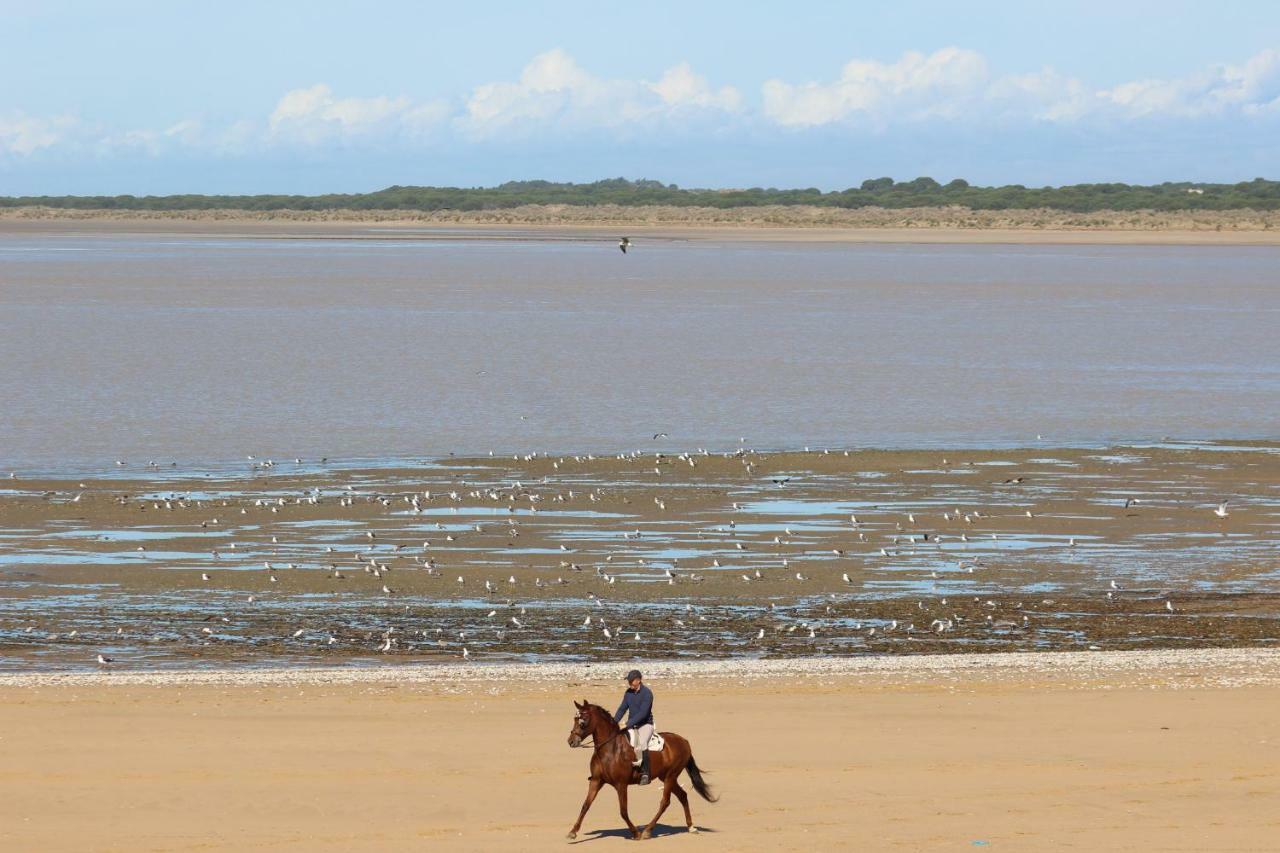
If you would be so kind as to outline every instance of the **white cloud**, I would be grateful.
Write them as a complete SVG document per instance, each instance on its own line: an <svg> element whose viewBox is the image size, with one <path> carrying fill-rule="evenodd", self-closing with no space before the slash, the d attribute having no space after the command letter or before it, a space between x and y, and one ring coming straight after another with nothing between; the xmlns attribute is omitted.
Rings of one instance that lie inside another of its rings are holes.
<svg viewBox="0 0 1280 853"><path fill-rule="evenodd" d="M1242 62L1210 67L1179 77L1132 80L1100 89L1050 67L1027 73L994 74L982 54L955 46L929 53L909 52L890 62L857 58L845 64L835 79L800 82L769 79L751 104L733 85L714 85L684 61L662 71L655 79L602 77L583 68L566 52L556 48L533 57L514 80L488 82L453 100L416 101L406 96L340 96L324 83L284 92L269 113L212 121L198 117L199 104L183 104L187 118L142 128L111 128L73 116L35 116L22 112L0 113L0 156L10 160L56 149L70 154L167 156L176 153L254 157L265 145L281 150L414 145L430 138L461 145L471 138L513 139L528 134L562 135L598 130L621 140L641 134L709 133L774 126L799 131L827 126L879 129L906 123L1011 128L1046 123L1122 127L1158 119L1186 122L1236 121L1264 131L1280 116L1280 50L1265 50Z"/></svg>
<svg viewBox="0 0 1280 853"><path fill-rule="evenodd" d="M1275 109L1280 105L1280 52L1266 49L1241 65L1222 65L1187 77L1172 79L1151 79L1129 82L1098 92L1099 99L1127 117L1138 118L1154 116L1181 118L1196 118L1221 114L1236 110L1250 115Z"/></svg>
<svg viewBox="0 0 1280 853"><path fill-rule="evenodd" d="M717 90L713 90L707 79L695 73L688 63L680 63L666 71L656 83L649 84L649 88L659 96L663 102L672 107L681 107L685 106L733 111L740 109L742 101L741 94L733 86L724 86Z"/></svg>
<svg viewBox="0 0 1280 853"><path fill-rule="evenodd" d="M527 129L558 127L562 129L615 128L662 121L680 114L690 119L692 113L721 113L739 110L742 96L730 85L713 90L709 82L684 63L667 70L657 82L600 78L585 70L566 52L557 48L537 56L527 64L516 81L493 82L476 87L467 102L461 126L472 133L485 134L512 127Z"/></svg>
<svg viewBox="0 0 1280 853"><path fill-rule="evenodd" d="M795 85L775 79L766 82L762 90L764 115L776 123L790 127L814 127L857 117L879 122L894 118L944 117L958 115L965 101L979 93L986 83L988 73L985 59L974 51L951 47L926 55L910 51L893 63L856 59L845 65L838 80L828 83L811 82Z"/></svg>
<svg viewBox="0 0 1280 853"><path fill-rule="evenodd" d="M268 120L268 133L271 138L284 141L316 144L327 140L391 132L422 133L443 120L448 110L443 104L435 102L414 105L407 97L338 98L326 84L317 84L308 88L293 90L282 95Z"/></svg>
<svg viewBox="0 0 1280 853"><path fill-rule="evenodd" d="M992 81L985 91L985 98L997 115L1015 118L1022 117L1052 122L1071 122L1083 117L1096 107L1097 96L1077 79L1065 76L1049 68L1039 72L1004 76Z"/></svg>
<svg viewBox="0 0 1280 853"><path fill-rule="evenodd" d="M44 117L30 116L20 112L0 117L0 153L19 155L29 155L42 149L51 148L63 142L77 127L77 121L70 116Z"/></svg>
<svg viewBox="0 0 1280 853"><path fill-rule="evenodd" d="M910 52L894 63L858 59L847 63L836 81L793 84L773 79L763 85L763 115L783 127L808 128L844 122L881 126L894 122L934 119L981 121L995 119L1066 123L1090 118L1132 120L1161 117L1191 119L1234 114L1253 115L1280 111L1280 51L1263 51L1242 64L1218 66L1180 78L1136 80L1093 91L1081 81L1052 70L992 77L981 54L958 48L947 48L928 55Z"/></svg>

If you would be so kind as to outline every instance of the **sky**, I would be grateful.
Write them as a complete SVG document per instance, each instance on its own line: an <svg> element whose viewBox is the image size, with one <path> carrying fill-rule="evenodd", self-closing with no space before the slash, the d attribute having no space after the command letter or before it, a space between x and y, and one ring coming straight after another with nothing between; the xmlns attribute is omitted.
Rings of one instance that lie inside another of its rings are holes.
<svg viewBox="0 0 1280 853"><path fill-rule="evenodd" d="M1280 177L1280 2L1132 2L790 2L504 3L359 2L40 2L0 0L0 195L362 192L395 184L477 186L524 179L587 181L608 177L650 178L692 187L848 187L879 176L1038 186L1082 182L1230 181Z"/></svg>

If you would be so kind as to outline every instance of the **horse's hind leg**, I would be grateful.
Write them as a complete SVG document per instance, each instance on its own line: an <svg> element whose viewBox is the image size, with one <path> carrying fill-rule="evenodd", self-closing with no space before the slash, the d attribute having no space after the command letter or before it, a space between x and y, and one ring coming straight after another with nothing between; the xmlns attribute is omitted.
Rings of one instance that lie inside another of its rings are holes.
<svg viewBox="0 0 1280 853"><path fill-rule="evenodd" d="M665 781L662 795L658 810L653 818L642 832L641 837L645 839L651 838L651 834L661 816L669 806L672 791L675 784L675 775L669 775Z"/></svg>
<svg viewBox="0 0 1280 853"><path fill-rule="evenodd" d="M571 840L575 838L589 809L602 786L602 781L594 777L589 780L589 786L588 791L577 820L572 828L569 832L567 837Z"/></svg>
<svg viewBox="0 0 1280 853"><path fill-rule="evenodd" d="M631 832L633 837L638 839L640 835L639 831L629 818L627 802L627 783L623 782L614 784L618 794L620 814Z"/></svg>
<svg viewBox="0 0 1280 853"><path fill-rule="evenodd" d="M682 805L685 813L686 824L690 832L697 832L695 825L694 827L689 802L688 795L678 782L675 782L671 788Z"/></svg>

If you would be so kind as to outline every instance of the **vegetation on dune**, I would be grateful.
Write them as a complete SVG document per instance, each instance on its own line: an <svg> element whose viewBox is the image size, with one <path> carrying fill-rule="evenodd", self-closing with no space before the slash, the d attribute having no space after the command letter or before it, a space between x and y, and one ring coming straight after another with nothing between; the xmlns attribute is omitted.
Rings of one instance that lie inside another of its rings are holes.
<svg viewBox="0 0 1280 853"><path fill-rule="evenodd" d="M306 196L295 195L45 196L0 197L0 208L33 207L88 210L148 210L155 211L216 210L270 211L281 210L351 210L472 211L499 210L531 205L594 206L598 205L699 207L724 209L769 206L809 206L852 209L869 207L890 208L960 207L975 210L1012 210L1043 209L1076 212L1154 210L1159 211L1280 210L1280 182L1262 179L1232 184L1170 182L1149 186L1114 183L1031 188L1020 185L981 188L959 179L943 184L927 176L899 183L888 177L863 181L859 187L840 190L751 188L726 190L686 189L652 180L611 179L582 184L521 180L484 188L394 186L371 193Z"/></svg>

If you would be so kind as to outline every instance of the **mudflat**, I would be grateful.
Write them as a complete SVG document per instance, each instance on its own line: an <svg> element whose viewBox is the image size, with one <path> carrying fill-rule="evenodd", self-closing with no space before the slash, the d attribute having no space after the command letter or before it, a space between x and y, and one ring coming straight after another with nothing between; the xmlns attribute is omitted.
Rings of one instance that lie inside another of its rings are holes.
<svg viewBox="0 0 1280 853"><path fill-rule="evenodd" d="M1280 455L1267 441L1089 449L758 452L754 451L458 458L371 469L335 460L251 460L203 474L123 461L112 473L80 478L14 477L0 482L0 650L5 670L94 669L99 652L117 658L117 668L254 667L291 663L397 661L626 660L637 654L690 658L848 656L974 651L1124 649L1280 645L1280 598L1276 592L1276 508Z"/></svg>
<svg viewBox="0 0 1280 853"><path fill-rule="evenodd" d="M689 834L674 800L648 846L685 850L874 849L1161 850L1270 850L1279 831L1280 660L1274 652L1218 650L924 657L849 661L654 663L644 666L656 691L658 728L685 735L720 802L690 801L697 834ZM7 850L399 850L562 849L585 792L589 751L567 748L574 699L586 698L612 710L621 688L616 666L548 665L502 667L442 666L360 672L300 669L286 672L0 676L1 797L5 805L0 841ZM593 850L629 847L612 789L597 798L577 842ZM652 818L660 792L657 785L630 789L630 815L637 823Z"/></svg>

